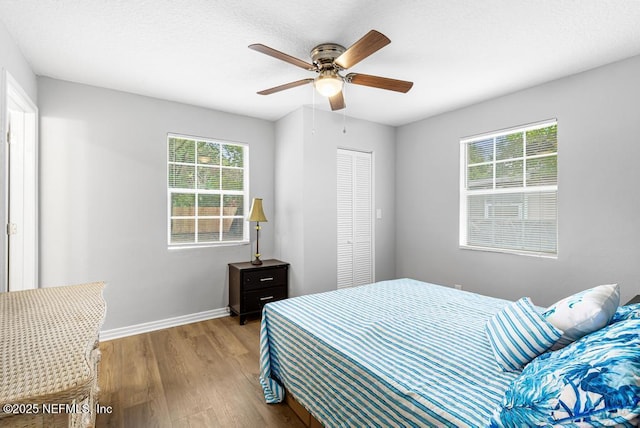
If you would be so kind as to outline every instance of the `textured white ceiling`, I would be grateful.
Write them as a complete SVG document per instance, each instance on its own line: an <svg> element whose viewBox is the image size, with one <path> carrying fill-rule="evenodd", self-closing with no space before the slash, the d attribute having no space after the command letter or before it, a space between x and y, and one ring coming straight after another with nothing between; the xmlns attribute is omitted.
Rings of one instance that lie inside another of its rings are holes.
<svg viewBox="0 0 640 428"><path fill-rule="evenodd" d="M235 1L209 0L0 0L0 16L36 74L207 107L272 120L278 119L304 104L328 110L328 101L313 93L311 84L267 96L256 95L256 91L308 77L315 74L248 49L248 44L261 43L309 62L309 51L319 43L334 42L347 47L373 28L389 37L392 43L355 66L350 71L414 81L414 87L407 95L349 84L345 92L347 115L390 125L400 125L628 57L640 54L640 0L381 0L325 1L251 0Z"/></svg>

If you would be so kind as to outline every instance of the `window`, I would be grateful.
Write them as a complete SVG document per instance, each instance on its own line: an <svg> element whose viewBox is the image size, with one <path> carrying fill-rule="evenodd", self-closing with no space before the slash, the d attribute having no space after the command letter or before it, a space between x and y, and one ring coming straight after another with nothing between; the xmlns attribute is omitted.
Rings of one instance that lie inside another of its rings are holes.
<svg viewBox="0 0 640 428"><path fill-rule="evenodd" d="M460 241L461 247L529 254L555 256L557 252L557 164L558 150L556 121L548 121L520 128L501 131L492 134L461 139Z"/></svg>
<svg viewBox="0 0 640 428"><path fill-rule="evenodd" d="M176 246L246 242L248 238L248 228L244 217L248 194L248 146L199 138L174 135L169 134L168 139L168 242L170 246Z"/></svg>

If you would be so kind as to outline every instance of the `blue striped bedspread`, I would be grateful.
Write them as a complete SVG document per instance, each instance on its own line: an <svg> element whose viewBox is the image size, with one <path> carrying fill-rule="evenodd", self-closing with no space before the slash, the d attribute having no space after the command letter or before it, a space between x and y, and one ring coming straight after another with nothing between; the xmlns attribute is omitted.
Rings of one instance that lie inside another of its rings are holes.
<svg viewBox="0 0 640 428"><path fill-rule="evenodd" d="M520 373L503 373L496 363L484 331L485 322L510 301L503 300L409 279L400 279L312 295L301 296L268 304L264 308L261 327L260 348L261 381L267 403L281 402L285 394L276 379L317 419L327 427L378 426L486 426L510 381Z"/></svg>

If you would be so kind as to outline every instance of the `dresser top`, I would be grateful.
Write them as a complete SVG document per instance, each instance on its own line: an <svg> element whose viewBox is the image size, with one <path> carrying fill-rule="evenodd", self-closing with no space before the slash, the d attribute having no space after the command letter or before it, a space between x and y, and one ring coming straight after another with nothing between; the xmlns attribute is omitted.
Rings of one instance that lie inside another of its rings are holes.
<svg viewBox="0 0 640 428"><path fill-rule="evenodd" d="M97 283L0 293L0 390L0 404L13 403L63 403L69 397L82 397L90 393L91 381L95 374L90 364L90 354L97 342L100 328L105 316L106 306L102 293L105 283Z"/></svg>

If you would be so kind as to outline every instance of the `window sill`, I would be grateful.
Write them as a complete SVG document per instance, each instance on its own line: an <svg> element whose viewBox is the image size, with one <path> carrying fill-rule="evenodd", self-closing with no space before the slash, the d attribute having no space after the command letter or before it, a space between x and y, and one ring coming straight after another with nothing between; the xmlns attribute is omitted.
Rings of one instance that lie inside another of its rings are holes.
<svg viewBox="0 0 640 428"><path fill-rule="evenodd" d="M206 243L198 244L177 244L169 245L168 248L170 250L197 249L206 248L211 248L228 247L249 245L251 241L235 241L233 242Z"/></svg>
<svg viewBox="0 0 640 428"><path fill-rule="evenodd" d="M465 250L469 250L478 251L499 253L533 257L539 258L552 259L557 259L559 254L555 254L532 252L514 250L500 249L488 247L481 247L461 245L460 244L459 248Z"/></svg>

